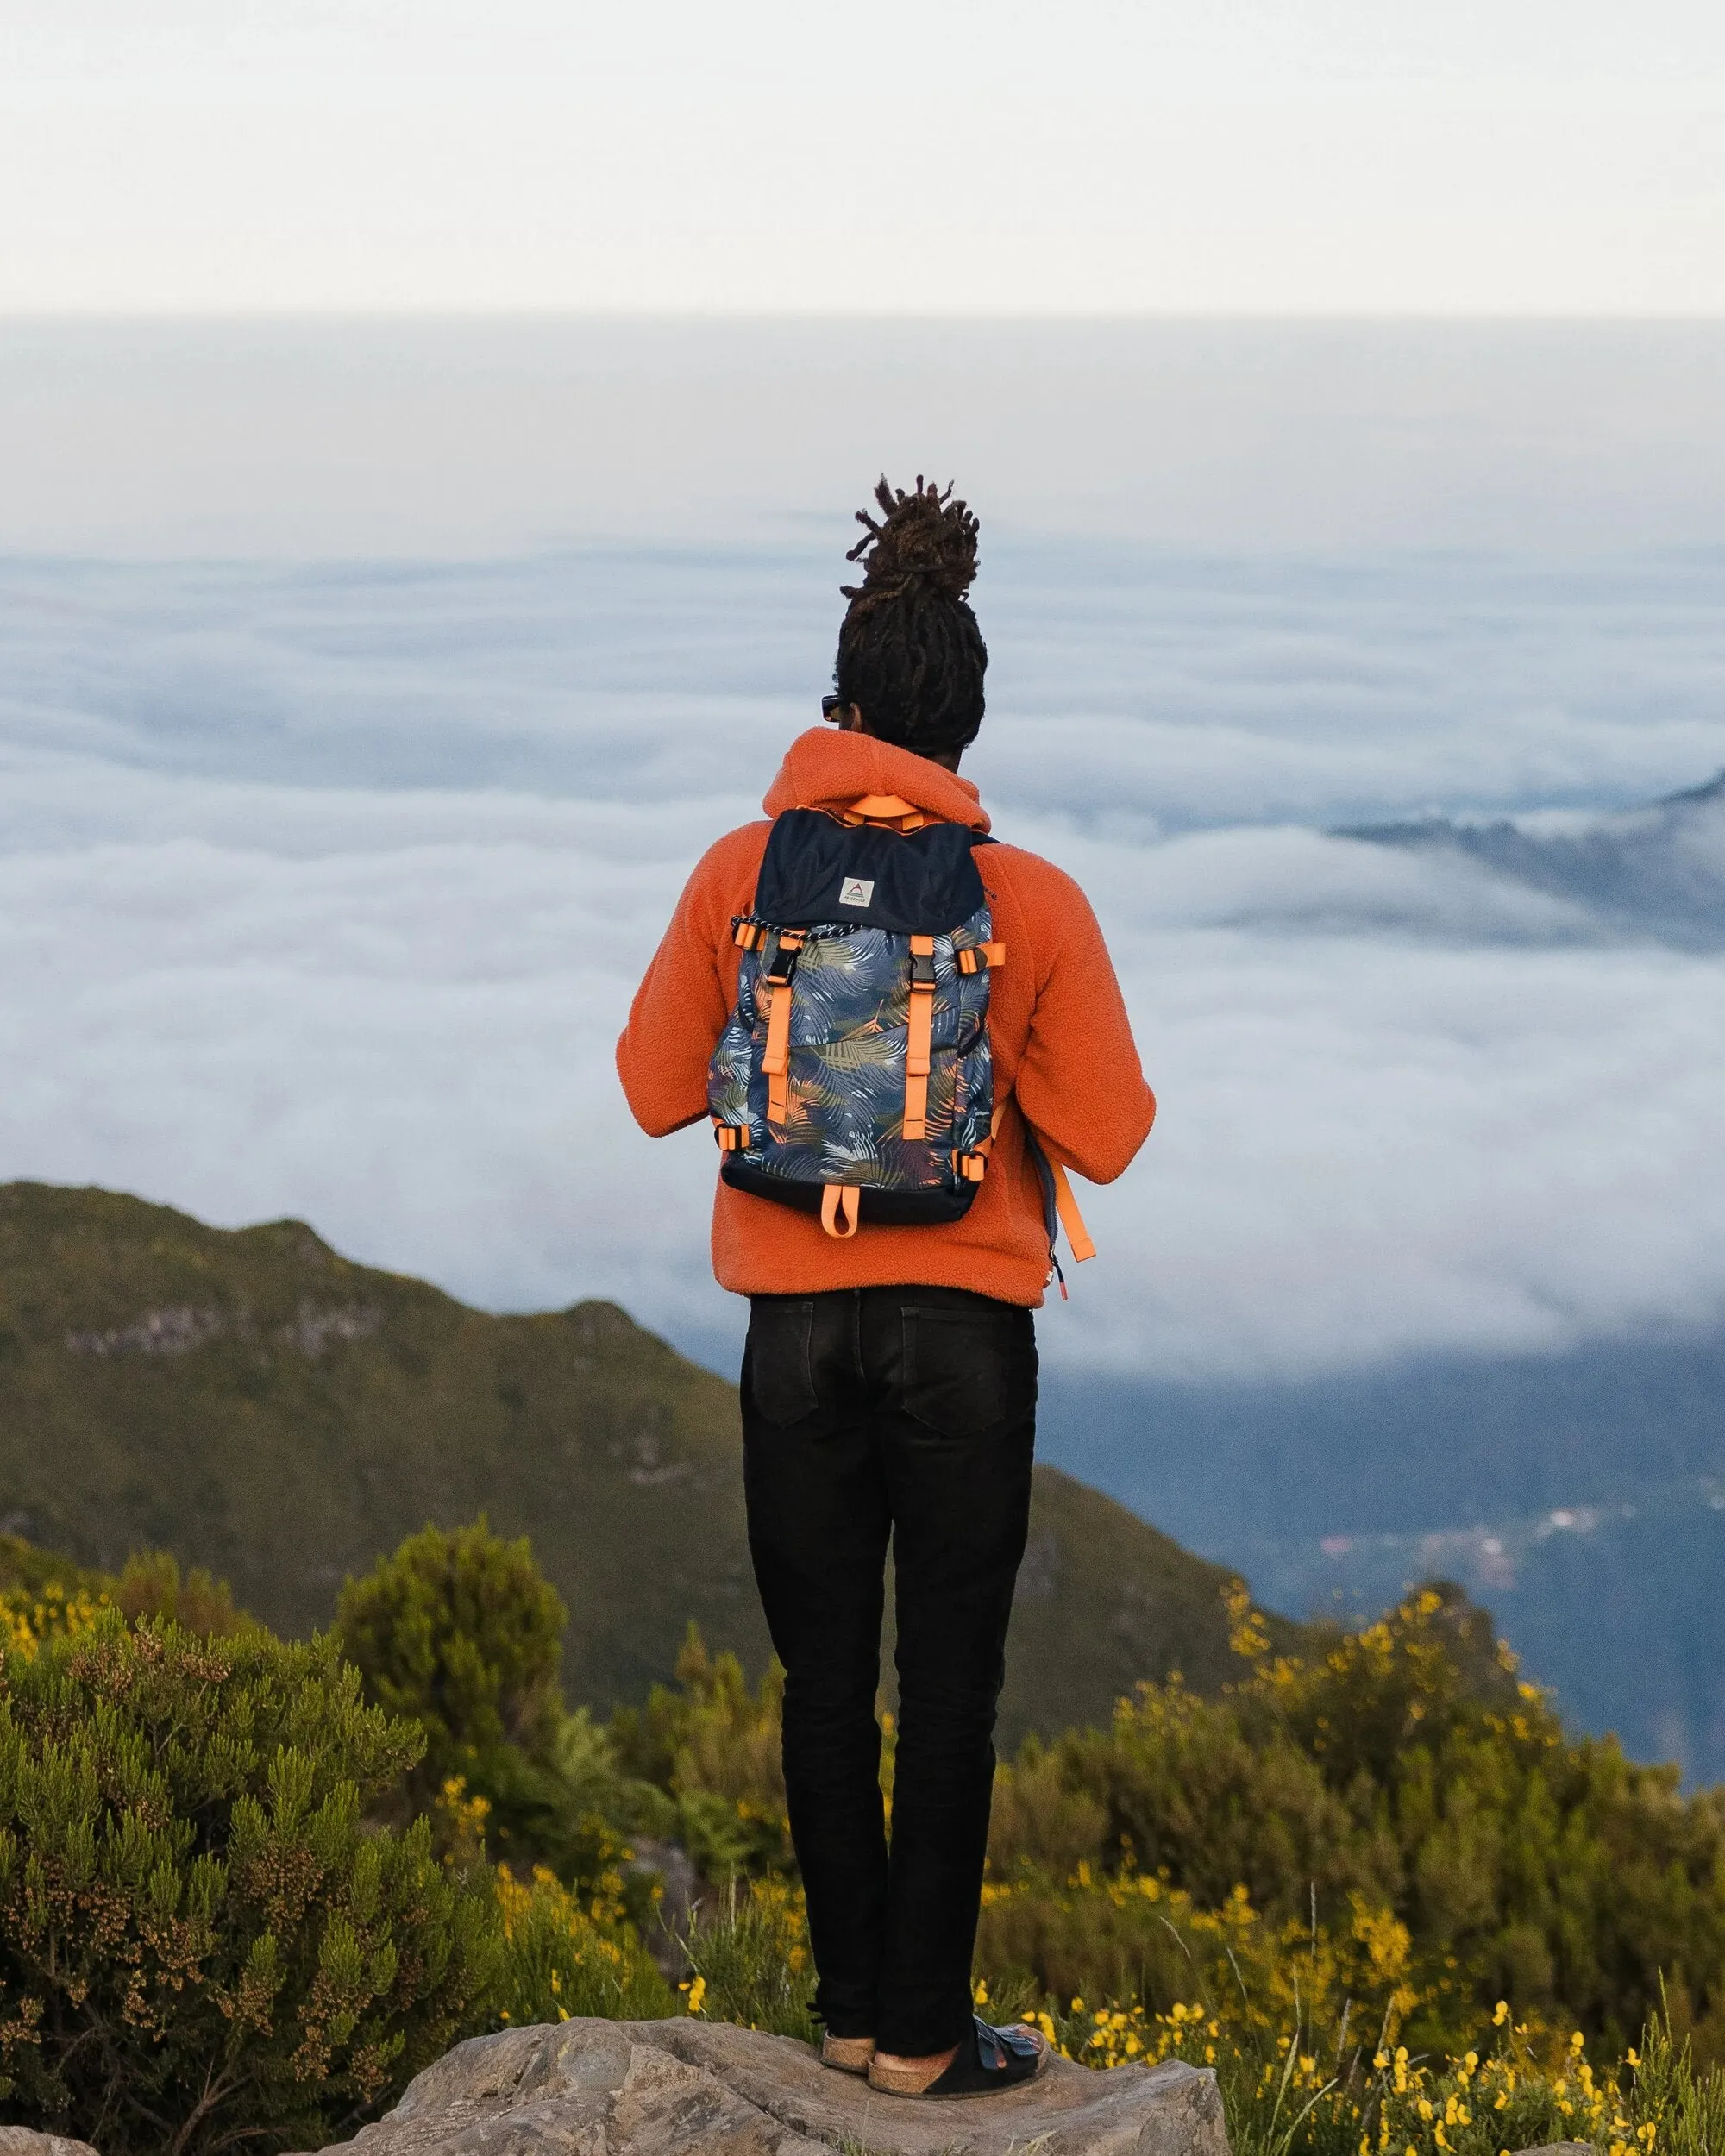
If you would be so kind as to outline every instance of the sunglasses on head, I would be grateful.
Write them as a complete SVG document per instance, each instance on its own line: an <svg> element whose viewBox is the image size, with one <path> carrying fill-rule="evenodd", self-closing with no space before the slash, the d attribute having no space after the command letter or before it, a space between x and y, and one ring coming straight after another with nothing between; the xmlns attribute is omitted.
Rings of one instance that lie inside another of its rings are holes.
<svg viewBox="0 0 1725 2156"><path fill-rule="evenodd" d="M837 693L830 693L821 695L820 703L821 714L824 719L831 720L844 707L845 699Z"/></svg>

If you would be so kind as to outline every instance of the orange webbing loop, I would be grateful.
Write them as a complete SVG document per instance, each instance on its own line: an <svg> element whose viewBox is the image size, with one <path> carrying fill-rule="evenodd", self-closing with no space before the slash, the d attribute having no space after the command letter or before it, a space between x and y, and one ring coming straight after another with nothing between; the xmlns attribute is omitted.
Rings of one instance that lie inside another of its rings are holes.
<svg viewBox="0 0 1725 2156"><path fill-rule="evenodd" d="M860 1220L860 1194L856 1187L841 1184L828 1184L822 1189L821 1223L825 1233L837 1239L848 1239L856 1234Z"/></svg>
<svg viewBox="0 0 1725 2156"><path fill-rule="evenodd" d="M1063 1165L1051 1158L1057 1213L1067 1236L1074 1261L1083 1262L1097 1254L1075 1199Z"/></svg>
<svg viewBox="0 0 1725 2156"><path fill-rule="evenodd" d="M913 964L907 1028L906 1103L902 1135L907 1142L925 1138L928 1084L932 1054L932 1027L936 984L932 965L934 938L931 936L913 936L909 938Z"/></svg>
<svg viewBox="0 0 1725 2156"><path fill-rule="evenodd" d="M858 797L837 818L850 828L867 824L887 827L906 833L923 828L936 819L896 795Z"/></svg>
<svg viewBox="0 0 1725 2156"><path fill-rule="evenodd" d="M733 921L733 943L745 951L758 949L764 939L764 931L760 924L746 918L740 918Z"/></svg>
<svg viewBox="0 0 1725 2156"><path fill-rule="evenodd" d="M720 1123L715 1125L714 1133L716 1141L722 1153L748 1149L750 1143L750 1129L748 1125L731 1125Z"/></svg>

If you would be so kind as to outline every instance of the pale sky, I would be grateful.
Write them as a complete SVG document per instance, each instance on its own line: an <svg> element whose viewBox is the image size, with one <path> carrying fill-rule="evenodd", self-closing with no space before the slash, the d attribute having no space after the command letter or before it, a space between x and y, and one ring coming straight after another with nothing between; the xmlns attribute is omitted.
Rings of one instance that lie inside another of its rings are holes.
<svg viewBox="0 0 1725 2156"><path fill-rule="evenodd" d="M1063 0L1058 7L1016 0L633 0L601 9L563 0L0 0L0 310L552 310L972 313L1339 312L1686 314L1725 313L1725 7L1703 0Z"/></svg>

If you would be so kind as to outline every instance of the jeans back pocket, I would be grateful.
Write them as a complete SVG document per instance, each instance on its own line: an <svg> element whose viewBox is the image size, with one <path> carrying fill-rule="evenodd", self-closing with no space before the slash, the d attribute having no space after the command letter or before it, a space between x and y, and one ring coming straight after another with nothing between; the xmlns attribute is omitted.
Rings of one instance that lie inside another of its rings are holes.
<svg viewBox="0 0 1725 2156"><path fill-rule="evenodd" d="M753 1299L745 1357L745 1382L755 1407L764 1420L778 1427L787 1427L811 1415L819 1403L812 1369L812 1342L814 1307L812 1299L759 1296Z"/></svg>
<svg viewBox="0 0 1725 2156"><path fill-rule="evenodd" d="M903 1311L904 1406L910 1416L940 1435L969 1436L1030 1411L1036 1399L1036 1361L1030 1313L1004 1305L998 1311L907 1306Z"/></svg>

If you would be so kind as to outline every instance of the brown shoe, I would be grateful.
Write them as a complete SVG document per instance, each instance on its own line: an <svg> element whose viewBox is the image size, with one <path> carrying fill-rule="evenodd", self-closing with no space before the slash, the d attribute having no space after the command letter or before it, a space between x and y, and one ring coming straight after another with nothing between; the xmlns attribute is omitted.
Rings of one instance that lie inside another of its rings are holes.
<svg viewBox="0 0 1725 2156"><path fill-rule="evenodd" d="M846 2073L865 2076L869 2073L876 2051L875 2039L869 2037L840 2037L825 2033L820 2047L821 2063Z"/></svg>

